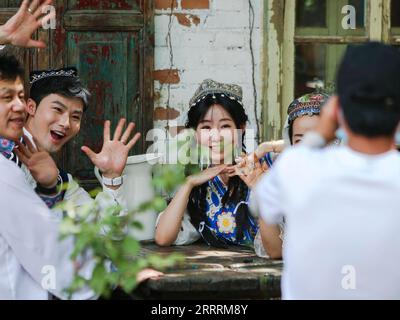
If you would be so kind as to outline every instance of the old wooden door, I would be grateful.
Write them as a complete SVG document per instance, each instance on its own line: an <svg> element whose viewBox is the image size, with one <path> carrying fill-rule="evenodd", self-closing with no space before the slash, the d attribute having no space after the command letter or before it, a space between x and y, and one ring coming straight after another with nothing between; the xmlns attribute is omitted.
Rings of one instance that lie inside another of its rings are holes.
<svg viewBox="0 0 400 320"><path fill-rule="evenodd" d="M18 55L23 58L27 69L59 68L65 66L76 66L80 76L92 94L91 104L84 117L79 135L66 146L58 159L62 167L79 179L85 188L93 188L97 183L93 173L93 166L86 156L79 150L82 145L86 145L98 152L102 146L103 120L110 119L114 127L120 117L125 117L130 121L136 121L137 130L141 132L143 137L152 126L153 90L152 71L153 67L154 31L153 22L154 0L54 0L57 14L57 28L49 32L44 30L38 32L41 38L47 39L48 47L44 50L17 50ZM3 0L0 4L0 20L10 15L13 7L18 7L21 1ZM137 144L131 154L143 153L146 147L144 137Z"/></svg>

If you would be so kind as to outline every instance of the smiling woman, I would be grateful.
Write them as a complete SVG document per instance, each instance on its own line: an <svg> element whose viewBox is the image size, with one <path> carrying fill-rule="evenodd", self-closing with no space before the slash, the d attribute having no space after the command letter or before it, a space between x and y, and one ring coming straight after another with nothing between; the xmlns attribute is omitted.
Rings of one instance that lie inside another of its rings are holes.
<svg viewBox="0 0 400 320"><path fill-rule="evenodd" d="M234 84L225 84L208 79L203 81L189 103L188 119L186 124L186 128L195 130L197 144L210 151L209 168L202 168L200 173L188 176L186 181L175 195L165 211L160 214L157 225L155 239L157 244L165 246L173 244L178 245L190 244L202 238L209 246L224 247L228 245L240 245L253 247L258 229L258 222L250 213L247 205L251 188L235 171L234 160L231 154L245 152L244 139L244 132L248 118L242 103L242 88Z"/></svg>

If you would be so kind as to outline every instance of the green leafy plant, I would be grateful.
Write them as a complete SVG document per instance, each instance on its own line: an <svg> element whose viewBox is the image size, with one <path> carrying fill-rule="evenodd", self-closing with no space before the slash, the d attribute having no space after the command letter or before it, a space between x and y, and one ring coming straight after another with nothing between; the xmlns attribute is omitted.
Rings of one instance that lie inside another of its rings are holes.
<svg viewBox="0 0 400 320"><path fill-rule="evenodd" d="M115 205L105 207L96 200L82 206L76 206L73 200L61 202L58 206L64 213L64 218L60 228L61 238L73 236L75 240L75 246L71 258L76 267L74 279L70 286L66 290L70 297L76 291L87 285L98 295L109 298L114 288L119 287L128 294L137 287L137 276L140 271L149 267L162 271L184 261L184 256L177 254L162 257L155 255L141 256L141 243L126 230L141 229L142 225L136 220L136 216L149 209L160 211L164 209L166 205L165 201L161 196L156 196L151 201L141 204L138 209L130 212L126 215L119 215L122 207ZM90 279L86 279L80 275L81 268L79 264L86 259L90 259L95 265ZM162 188L172 183L167 179L170 173L166 173L163 182L157 181ZM90 195L95 196L100 190L95 190Z"/></svg>

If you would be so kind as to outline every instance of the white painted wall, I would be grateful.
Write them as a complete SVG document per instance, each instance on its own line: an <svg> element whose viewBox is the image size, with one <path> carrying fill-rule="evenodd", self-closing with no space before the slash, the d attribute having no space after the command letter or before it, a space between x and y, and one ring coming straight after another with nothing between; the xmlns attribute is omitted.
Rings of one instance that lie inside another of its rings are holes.
<svg viewBox="0 0 400 320"><path fill-rule="evenodd" d="M189 27L180 24L174 15L172 19L171 37L173 57L173 69L179 69L180 83L170 85L170 107L179 111L180 115L174 120L170 121L171 126L184 125L188 108L188 103L201 81L207 78L211 78L217 81L238 84L242 86L244 94L244 104L250 119L249 127L255 128L254 102L252 80L252 68L249 42L250 38L249 19L249 0L210 0L210 8L198 10L181 10L181 0L178 0L178 8L173 12L196 16L201 19L198 25L193 24ZM257 87L258 112L260 120L261 103L262 75L260 63L262 58L263 36L263 0L250 0L254 9L253 47L255 60L255 80ZM170 8L165 10L156 10L155 21L155 70L170 69L170 51L166 39L168 28ZM167 85L160 85L159 81L155 81L155 91L160 93L160 99L155 101L155 107L167 107ZM154 125L157 129L166 127L166 121L155 120Z"/></svg>

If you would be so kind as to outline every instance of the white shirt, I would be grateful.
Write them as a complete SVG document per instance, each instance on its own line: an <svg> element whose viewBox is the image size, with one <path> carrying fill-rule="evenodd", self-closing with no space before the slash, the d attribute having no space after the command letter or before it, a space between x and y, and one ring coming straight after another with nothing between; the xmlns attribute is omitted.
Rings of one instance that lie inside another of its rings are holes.
<svg viewBox="0 0 400 320"><path fill-rule="evenodd" d="M73 248L73 241L71 237L59 242L59 227L60 219L49 210L44 203L35 193L26 181L23 173L17 165L0 155L0 202L1 206L0 217L0 299L48 299L48 291L61 298L67 298L62 290L69 286L73 277L73 265L70 258ZM89 299L95 296L91 290L85 288L72 297L76 299ZM81 275L87 278L90 277L93 268L93 264L90 260L82 269ZM50 269L55 272L53 277L54 283L45 281Z"/></svg>
<svg viewBox="0 0 400 320"><path fill-rule="evenodd" d="M393 151L374 156L358 153L345 146L335 148L311 149L305 146L297 146L283 153L268 174L264 176L256 187L252 207L261 213L262 218L269 224L281 223L284 215L286 224L283 254L285 263L282 281L282 294L284 299L400 299L400 153Z"/></svg>

